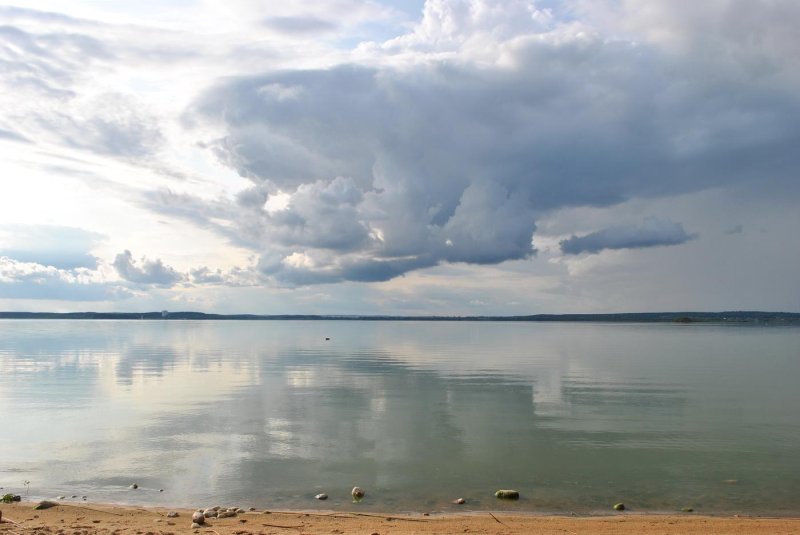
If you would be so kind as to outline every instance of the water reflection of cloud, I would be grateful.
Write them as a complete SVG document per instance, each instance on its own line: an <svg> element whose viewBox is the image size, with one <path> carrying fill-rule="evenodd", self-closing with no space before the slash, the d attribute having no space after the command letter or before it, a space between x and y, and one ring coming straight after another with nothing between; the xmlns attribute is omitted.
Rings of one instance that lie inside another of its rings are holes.
<svg viewBox="0 0 800 535"><path fill-rule="evenodd" d="M657 330L643 336L635 326L630 339L608 339L626 327L438 324L417 325L305 322L182 322L103 326L92 340L92 322L86 322L61 352L0 355L0 368L33 381L30 391L13 390L28 417L57 407L58 400L50 398L37 410L29 399L51 381L57 396L66 397L67 384L79 388L83 403L78 413L75 399L62 403L82 419L80 428L67 418L45 430L31 422L26 435L42 452L58 444L65 450L58 460L29 455L54 481L81 474L84 482L130 477L181 490L196 501L210 500L219 492L276 497L275 492L356 483L409 491L424 477L426 485L456 489L466 485L527 484L608 476L611 467L598 467L583 458L588 451L683 451L692 443L709 448L720 438L707 433L704 422L721 409L694 395L692 376L680 383L680 367L692 364L685 342L676 343ZM667 353L675 360L656 358Z"/></svg>

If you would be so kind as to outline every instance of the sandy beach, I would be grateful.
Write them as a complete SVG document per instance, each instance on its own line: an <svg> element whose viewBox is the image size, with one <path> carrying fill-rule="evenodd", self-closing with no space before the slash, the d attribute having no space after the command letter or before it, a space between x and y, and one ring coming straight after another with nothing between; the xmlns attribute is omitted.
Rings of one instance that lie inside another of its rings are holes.
<svg viewBox="0 0 800 535"><path fill-rule="evenodd" d="M436 516L333 512L329 513L258 511L247 511L225 519L211 519L201 528L191 528L193 510L152 508L93 504L63 504L43 510L33 510L34 503L1 504L0 535L73 535L106 534L165 535L189 532L214 535L349 534L379 535L416 533L454 534L473 533L502 535L522 533L553 534L775 534L800 533L800 518L720 517L685 515L620 514L606 517L586 517L511 515L500 513L483 513Z"/></svg>

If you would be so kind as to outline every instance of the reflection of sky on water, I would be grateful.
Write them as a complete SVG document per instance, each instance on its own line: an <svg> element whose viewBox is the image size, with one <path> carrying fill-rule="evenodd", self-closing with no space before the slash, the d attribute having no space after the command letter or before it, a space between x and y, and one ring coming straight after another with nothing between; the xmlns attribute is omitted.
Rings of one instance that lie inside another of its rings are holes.
<svg viewBox="0 0 800 535"><path fill-rule="evenodd" d="M326 507L351 507L346 491L356 483L370 489L364 508L440 508L456 495L466 495L477 508L497 507L490 492L499 487L518 487L527 499L511 507L546 510L595 509L619 499L637 500L641 507L667 509L688 500L714 510L800 511L797 445L800 438L799 395L794 383L800 369L798 330L717 327L711 326L376 322L118 322L114 321L0 321L0 402L5 408L0 446L0 486L13 486L28 478L43 495L91 492L91 499L196 505L218 501L315 507L309 497L323 489L332 496ZM135 480L143 489L134 495L126 487ZM740 479L741 486L719 485L723 479Z"/></svg>

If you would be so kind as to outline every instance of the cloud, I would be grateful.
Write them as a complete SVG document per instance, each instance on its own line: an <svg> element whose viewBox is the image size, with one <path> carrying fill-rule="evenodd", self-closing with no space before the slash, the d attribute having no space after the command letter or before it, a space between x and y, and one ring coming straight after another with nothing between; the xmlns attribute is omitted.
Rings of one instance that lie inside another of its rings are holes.
<svg viewBox="0 0 800 535"><path fill-rule="evenodd" d="M724 233L727 235L733 235L742 234L744 231L743 227L741 224L737 224L730 228L725 230Z"/></svg>
<svg viewBox="0 0 800 535"><path fill-rule="evenodd" d="M626 249L643 248L681 244L693 239L694 235L687 234L681 224L655 218L647 218L641 226L627 225L606 228L580 237L574 235L568 239L560 242L561 251L565 254L575 255L583 253L597 253L605 249Z"/></svg>
<svg viewBox="0 0 800 535"><path fill-rule="evenodd" d="M282 16L278 17L269 17L263 20L262 24L270 29L287 33L313 34L317 35L321 32L327 32L336 29L336 25L330 21L311 16Z"/></svg>
<svg viewBox="0 0 800 535"><path fill-rule="evenodd" d="M184 276L176 271L171 267L164 264L160 259L152 260L143 257L138 266L129 250L125 250L124 252L116 255L113 266L121 278L127 281L139 284L152 285L163 287L171 287L185 279Z"/></svg>
<svg viewBox="0 0 800 535"><path fill-rule="evenodd" d="M213 271L204 266L190 270L191 281L196 284L220 284L224 283L224 277L222 271L219 269Z"/></svg>
<svg viewBox="0 0 800 535"><path fill-rule="evenodd" d="M32 262L23 262L0 255L0 297L14 299L56 300L75 301L111 301L129 298L133 295L126 289L114 284L104 281L98 272L83 268L71 269L61 269Z"/></svg>
<svg viewBox="0 0 800 535"><path fill-rule="evenodd" d="M286 286L390 280L416 270L453 268L456 263L484 266L554 256L565 254L682 243L692 238L679 223L653 219L637 225L616 225L644 213L663 213L710 237L739 222L728 218L715 229L692 218L692 210L653 209L653 204L708 190L728 194L756 191L766 199L797 199L800 133L800 55L793 25L800 8L790 0L750 3L739 0L714 0L690 5L609 0L530 1L428 0L416 24L384 3L341 0L281 4L233 0L198 4L197 19L169 9L149 13L151 23L171 11L164 24L181 32L125 24L113 25L17 8L0 8L8 24L0 32L0 134L5 148L75 155L81 150L91 171L128 189L102 190L122 202L224 237L236 248L214 253L213 263L182 274L168 266L174 259L135 262L129 252L117 256L114 267L129 284L208 287L257 284ZM604 220L566 219L563 227L547 233L546 220L569 210L604 210ZM168 188L160 181L177 159L198 174ZM83 9L79 4L71 13L104 13L106 21L123 18L111 8ZM79 256L49 260L66 267L92 262ZM575 265L629 254L566 258ZM158 171L138 176L111 159ZM9 256L48 262L7 247ZM64 165L37 168L64 177ZM667 248L642 256L682 254ZM638 203L642 210L624 213L628 203ZM207 40L209 26L218 38ZM4 142L24 138L30 144Z"/></svg>
<svg viewBox="0 0 800 535"><path fill-rule="evenodd" d="M739 79L722 94L694 71L675 67L692 61L692 57L667 55L655 44L612 40L573 21L558 21L551 12L534 10L527 1L492 7L476 1L428 1L424 19L414 31L376 51L371 65L343 64L329 68L268 72L226 79L204 92L187 113L194 123L221 129L225 134L206 143L222 163L252 181L264 201L277 194L289 196L286 210L268 214L251 198L230 217L243 235L256 236L270 274L309 281L363 280L361 266L383 277L446 262L486 264L529 258L534 252L531 242L540 215L571 207L616 205L635 198L668 197L715 187L757 186L796 189L795 173L800 157L791 148L800 142L800 101L780 87ZM646 228L626 230L644 244L689 239L673 228ZM354 196L330 206L320 200L327 189L346 185ZM416 58L398 66L379 54Z"/></svg>
<svg viewBox="0 0 800 535"><path fill-rule="evenodd" d="M65 270L80 268L97 269L98 259L91 252L100 242L106 239L104 235L78 228L50 225L0 225L0 255L25 263L33 263Z"/></svg>

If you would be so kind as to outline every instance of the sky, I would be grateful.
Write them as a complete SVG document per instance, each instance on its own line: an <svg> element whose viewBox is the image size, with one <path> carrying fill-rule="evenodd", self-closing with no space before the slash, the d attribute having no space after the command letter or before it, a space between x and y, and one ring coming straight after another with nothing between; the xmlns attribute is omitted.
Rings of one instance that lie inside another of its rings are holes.
<svg viewBox="0 0 800 535"><path fill-rule="evenodd" d="M300 314L495 315L704 310L800 311L800 2L789 0L636 1L632 0L307 0L303 2L182 0L0 0L0 311L116 311L189 310L218 313Z"/></svg>

